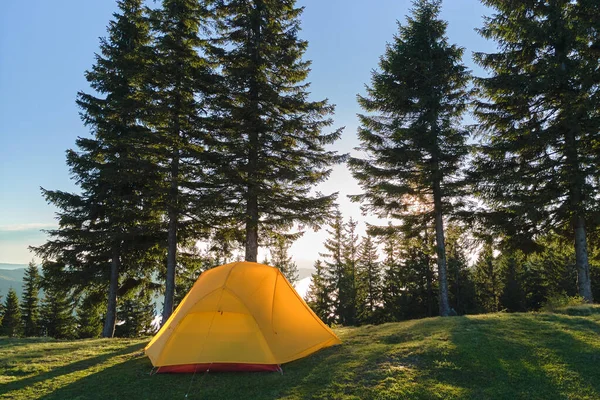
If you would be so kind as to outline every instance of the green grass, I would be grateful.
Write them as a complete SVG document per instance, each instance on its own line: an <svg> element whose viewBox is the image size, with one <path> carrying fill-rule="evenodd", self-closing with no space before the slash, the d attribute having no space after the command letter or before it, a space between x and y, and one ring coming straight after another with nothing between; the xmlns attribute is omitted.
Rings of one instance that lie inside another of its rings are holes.
<svg viewBox="0 0 600 400"><path fill-rule="evenodd" d="M500 314L447 318L436 318L381 325L338 329L343 344L283 366L284 373L214 373L191 375L150 375L151 363L141 352L147 340L103 340L57 341L37 339L0 339L0 398L7 399L186 399L216 399L453 399L600 399L600 307L585 309L579 308L562 313Z"/></svg>

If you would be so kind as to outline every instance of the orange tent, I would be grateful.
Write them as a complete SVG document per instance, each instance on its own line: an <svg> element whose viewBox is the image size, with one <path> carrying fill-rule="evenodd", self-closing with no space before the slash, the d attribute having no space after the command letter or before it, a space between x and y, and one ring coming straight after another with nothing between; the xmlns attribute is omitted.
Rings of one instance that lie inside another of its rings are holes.
<svg viewBox="0 0 600 400"><path fill-rule="evenodd" d="M159 372L192 372L204 370L238 370L251 371L278 370L280 365L306 356L323 348L341 343L337 336L315 315L277 268L251 262L236 262L205 271L199 278L171 316L145 348L145 352Z"/></svg>

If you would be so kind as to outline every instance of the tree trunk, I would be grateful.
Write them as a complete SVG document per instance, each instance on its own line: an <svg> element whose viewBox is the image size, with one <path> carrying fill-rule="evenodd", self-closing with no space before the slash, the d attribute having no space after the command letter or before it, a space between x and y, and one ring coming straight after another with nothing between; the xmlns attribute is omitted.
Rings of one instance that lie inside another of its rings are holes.
<svg viewBox="0 0 600 400"><path fill-rule="evenodd" d="M258 206L257 197L252 187L249 187L248 199L246 213L246 235L245 258L246 261L257 262L258 244Z"/></svg>
<svg viewBox="0 0 600 400"><path fill-rule="evenodd" d="M434 179L433 191L435 220L437 260L439 285L439 308L440 316L449 316L450 312L448 296L447 264L446 262L445 245L443 221L442 208L442 203L440 183L440 179L436 176ZM438 175L439 168L437 165L437 160L436 162L434 175Z"/></svg>
<svg viewBox="0 0 600 400"><path fill-rule="evenodd" d="M168 210L168 238L167 261L167 265L164 303L162 317L162 324L164 324L172 314L174 306L175 275L177 256L178 209L178 186L179 164L179 152L176 148L174 152L171 171L171 183Z"/></svg>
<svg viewBox="0 0 600 400"><path fill-rule="evenodd" d="M572 222L574 233L574 244L576 256L576 266L578 274L577 282L579 295L583 297L587 302L592 303L593 299L591 288L585 222L582 212L584 209L582 202L583 200L582 189L585 183L585 175L581 172L578 152L577 135L579 131L579 126L577 121L573 121L570 125L565 128L566 132L565 139L567 164L569 169L567 175L571 184L570 191L570 210L574 215Z"/></svg>
<svg viewBox="0 0 600 400"><path fill-rule="evenodd" d="M110 279L107 303L107 309L104 326L102 333L102 337L107 338L113 338L115 329L117 313L117 299L118 283L120 264L120 258L119 251L116 247L113 252L111 263Z"/></svg>
<svg viewBox="0 0 600 400"><path fill-rule="evenodd" d="M249 96L251 101L252 117L252 127L249 133L249 145L247 170L248 182L248 188L246 210L246 229L245 260L251 262L257 262L258 244L258 224L259 220L258 201L258 185L256 181L256 173L258 164L259 126L263 123L260 117L259 96L258 83L255 76L250 80ZM261 32L261 24L262 2L257 0L255 3L256 7L252 16L252 32L254 37L253 56L252 55L255 69L254 73L259 75L261 60L260 54Z"/></svg>
<svg viewBox="0 0 600 400"><path fill-rule="evenodd" d="M574 226L575 240L575 244L576 264L578 275L578 279L577 279L579 295L583 297L587 303L593 303L593 297L591 287L591 283L589 271L588 253L587 248L586 231L584 219L581 217L576 217Z"/></svg>

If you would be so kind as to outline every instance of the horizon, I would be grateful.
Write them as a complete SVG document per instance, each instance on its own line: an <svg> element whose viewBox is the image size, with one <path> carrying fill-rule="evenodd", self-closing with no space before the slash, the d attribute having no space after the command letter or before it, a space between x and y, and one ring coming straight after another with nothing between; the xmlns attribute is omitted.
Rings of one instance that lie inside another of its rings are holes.
<svg viewBox="0 0 600 400"><path fill-rule="evenodd" d="M74 99L78 90L90 91L83 72L92 67L94 55L116 8L116 2L83 2L67 0L58 5L36 0L32 3L11 3L0 17L0 91L0 168L2 174L0 183L0 263L26 264L33 259L40 262L27 248L31 245L41 245L46 235L39 230L57 227L53 208L45 202L39 191L40 187L70 191L77 191L65 163L65 150L74 147L76 137L90 134L79 118ZM404 23L412 1L380 0L376 7L365 7L363 2L335 0L324 2L316 0L301 0L297 5L306 7L301 18L302 31L299 36L309 43L304 59L313 61L308 80L312 99L328 98L336 106L333 128L346 126L341 138L332 148L342 153L356 154L358 120L356 116L361 110L356 101L356 95L364 92L364 85L369 84L372 70L378 68L379 59L397 32L397 21ZM468 0L461 2L445 2L442 6L442 18L448 22L447 36L450 42L465 48L464 64L477 76L484 73L472 60L473 51L492 51L496 45L480 37L473 29L482 26L482 17L490 11L477 0ZM359 221L359 235L365 234L365 222L378 222L377 218L361 215L360 206L349 201L346 195L360 193L360 188L345 165L337 165L328 180L314 189L326 193L339 192L338 203L345 220L351 217ZM327 236L324 228L317 232L309 230L291 246L290 253L299 268L310 268L324 250L323 243ZM25 24L19 16L26 13L29 17ZM264 247L259 254L260 261L266 253ZM470 115L464 115L467 122L471 120Z"/></svg>

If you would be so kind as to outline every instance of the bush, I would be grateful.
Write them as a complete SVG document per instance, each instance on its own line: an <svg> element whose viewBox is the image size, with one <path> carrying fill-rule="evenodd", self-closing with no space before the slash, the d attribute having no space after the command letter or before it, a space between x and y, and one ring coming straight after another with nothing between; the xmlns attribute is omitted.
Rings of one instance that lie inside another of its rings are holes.
<svg viewBox="0 0 600 400"><path fill-rule="evenodd" d="M549 296L548 298L542 307L542 311L549 312L555 312L559 309L569 307L585 305L587 304L584 298L580 296L569 296L565 293L557 293Z"/></svg>

